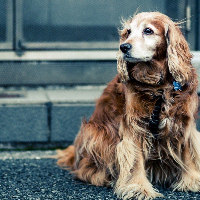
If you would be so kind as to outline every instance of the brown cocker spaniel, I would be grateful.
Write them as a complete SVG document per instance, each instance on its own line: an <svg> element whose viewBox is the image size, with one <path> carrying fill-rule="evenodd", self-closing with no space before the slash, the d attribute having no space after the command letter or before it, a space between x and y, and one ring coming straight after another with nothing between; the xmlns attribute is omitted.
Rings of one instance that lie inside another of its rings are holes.
<svg viewBox="0 0 200 200"><path fill-rule="evenodd" d="M200 134L196 129L195 119L197 115L198 100L197 91L198 84L196 71L191 64L191 60L192 56L187 43L180 30L177 23L172 22L167 16L157 12L139 13L124 24L123 28L120 32L121 37L120 42L120 49L117 56L118 63L117 68L119 74L110 82L100 98L96 101L96 108L92 116L88 122L84 121L73 145L62 151L58 152L58 164L64 167L66 166L70 167L74 175L81 180L99 186L113 186L115 192L119 198L125 199L129 199L133 197L137 199L151 199L163 196L151 185L154 184L170 187L174 190L200 192Z"/></svg>

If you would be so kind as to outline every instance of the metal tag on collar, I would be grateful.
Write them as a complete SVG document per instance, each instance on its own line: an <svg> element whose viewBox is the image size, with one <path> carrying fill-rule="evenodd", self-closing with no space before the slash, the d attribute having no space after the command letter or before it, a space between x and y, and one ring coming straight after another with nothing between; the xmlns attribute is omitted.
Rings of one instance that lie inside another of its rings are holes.
<svg viewBox="0 0 200 200"><path fill-rule="evenodd" d="M181 84L179 82L175 81L173 81L174 90L176 91L180 90L181 92L182 89Z"/></svg>

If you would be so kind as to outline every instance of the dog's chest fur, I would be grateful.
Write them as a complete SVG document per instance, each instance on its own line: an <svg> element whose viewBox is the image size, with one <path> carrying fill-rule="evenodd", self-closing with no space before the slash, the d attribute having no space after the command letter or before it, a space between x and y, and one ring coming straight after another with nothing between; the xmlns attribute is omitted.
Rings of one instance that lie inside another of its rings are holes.
<svg viewBox="0 0 200 200"><path fill-rule="evenodd" d="M185 128L189 122L190 118L187 114L186 108L184 106L184 101L188 100L184 97L182 97L181 91L174 91L173 85L169 84L162 87L152 88L154 87L144 88L132 85L128 86L127 84L126 97L126 109L127 117L126 121L134 137L137 136L137 139L141 141L141 148L144 154L146 170L149 175L150 180L157 183L166 183L173 181L168 179L168 177L172 178L173 177L165 172L171 173L169 172L173 169L174 178L180 176L178 168L180 167L174 159L172 155L176 155L180 154L183 149ZM149 122L155 106L157 100L160 95L162 95L163 101L162 99L161 110L159 116L158 134L156 137L152 133L149 128ZM181 144L178 147L177 144Z"/></svg>
<svg viewBox="0 0 200 200"><path fill-rule="evenodd" d="M169 83L160 87L156 87L150 86L148 87L140 85L132 85L134 84L127 85L125 93L126 97L125 107L127 115L126 122L132 126L138 125L144 129L144 130L135 134L145 137L149 136L152 137L152 134L149 128L149 122L155 109L156 104L159 99L161 99L161 106L158 118L159 120L158 131L159 135L159 139L170 137L174 138L183 136L181 132L183 132L185 127L188 123L189 117L187 114L187 108L183 106L187 100L187 96L182 95L182 91L175 91L172 84ZM176 135L172 134L176 132Z"/></svg>

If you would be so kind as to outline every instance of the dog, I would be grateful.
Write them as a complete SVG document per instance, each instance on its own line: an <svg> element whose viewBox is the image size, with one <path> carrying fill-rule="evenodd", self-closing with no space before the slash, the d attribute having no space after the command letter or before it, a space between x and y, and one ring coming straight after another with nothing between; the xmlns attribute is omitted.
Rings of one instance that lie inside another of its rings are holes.
<svg viewBox="0 0 200 200"><path fill-rule="evenodd" d="M175 190L196 192L200 191L200 134L196 129L195 121L198 111L198 101L197 88L198 84L196 71L191 62L192 56L187 43L179 27L179 23L175 23L167 16L158 12L137 13L132 19L124 22L122 30L120 30L120 46L117 55L117 64L118 74L106 87L101 97L97 100L95 110L88 122L84 120L74 143L65 150L58 151L58 165L65 167L69 167L77 178L81 180L97 186L112 186L118 198L127 199L135 198L138 199L153 199L157 197L163 197L155 186L169 187Z"/></svg>

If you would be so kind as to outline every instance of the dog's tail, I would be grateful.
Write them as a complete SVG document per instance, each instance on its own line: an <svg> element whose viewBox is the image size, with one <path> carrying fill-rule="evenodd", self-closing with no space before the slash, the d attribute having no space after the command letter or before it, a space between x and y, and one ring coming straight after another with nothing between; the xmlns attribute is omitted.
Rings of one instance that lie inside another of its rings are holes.
<svg viewBox="0 0 200 200"><path fill-rule="evenodd" d="M54 158L58 159L57 163L60 167L69 169L73 169L73 168L75 161L75 147L76 146L72 145L70 146L66 149L62 150L57 150L57 155L54 156Z"/></svg>

